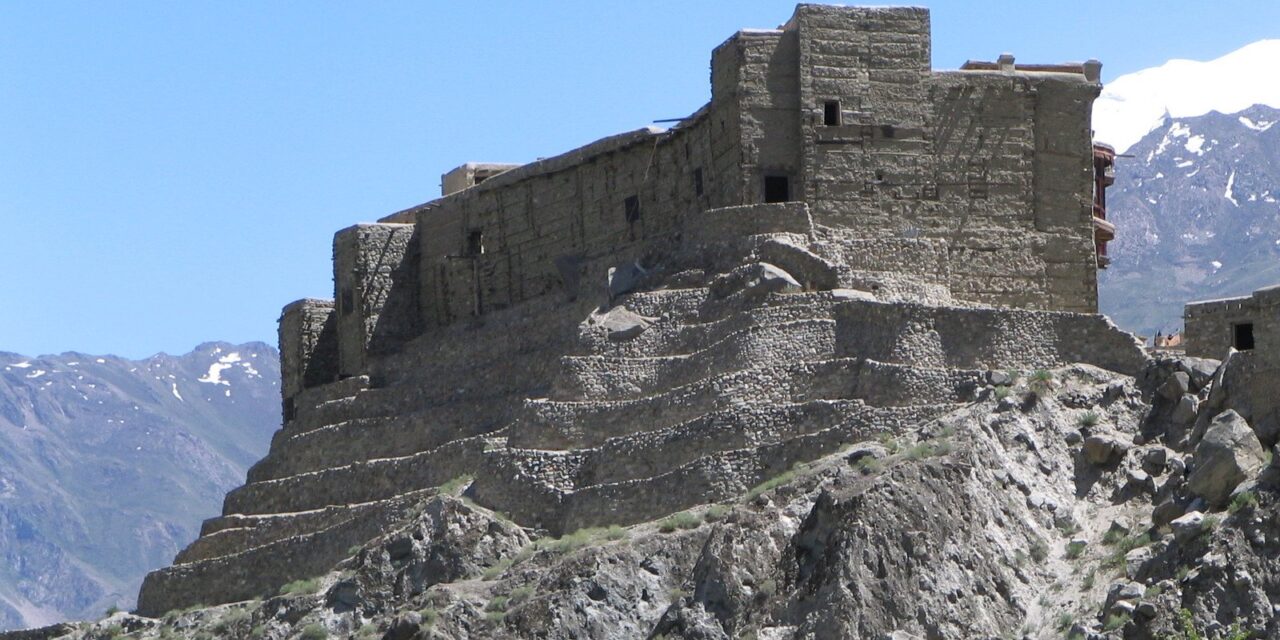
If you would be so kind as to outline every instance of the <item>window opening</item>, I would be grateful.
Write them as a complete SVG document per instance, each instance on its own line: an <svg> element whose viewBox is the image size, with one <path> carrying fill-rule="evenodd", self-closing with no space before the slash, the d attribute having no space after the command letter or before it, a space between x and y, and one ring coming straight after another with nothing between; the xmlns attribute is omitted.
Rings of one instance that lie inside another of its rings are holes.
<svg viewBox="0 0 1280 640"><path fill-rule="evenodd" d="M695 193L698 196L703 195L704 188L702 168L696 168L693 174L693 178Z"/></svg>
<svg viewBox="0 0 1280 640"><path fill-rule="evenodd" d="M824 115L824 126L839 126L841 123L841 112L839 100L829 100L824 103L823 111Z"/></svg>
<svg viewBox="0 0 1280 640"><path fill-rule="evenodd" d="M479 229L474 229L469 232L467 240L467 256L476 256L484 254L483 230Z"/></svg>
<svg viewBox="0 0 1280 640"><path fill-rule="evenodd" d="M624 208L625 218L628 224L633 224L639 221L641 217L641 213L640 202L637 196L628 196L624 202Z"/></svg>
<svg viewBox="0 0 1280 640"><path fill-rule="evenodd" d="M1253 323L1240 323L1233 325L1233 346L1238 350L1249 350L1255 347L1254 333L1253 331L1254 327Z"/></svg>
<svg viewBox="0 0 1280 640"><path fill-rule="evenodd" d="M786 202L790 200L789 183L789 178L786 176L765 176L764 181L764 202L769 203Z"/></svg>
<svg viewBox="0 0 1280 640"><path fill-rule="evenodd" d="M341 293L341 301L340 299L341 313L344 315L350 315L354 310L354 297L352 289L344 289Z"/></svg>

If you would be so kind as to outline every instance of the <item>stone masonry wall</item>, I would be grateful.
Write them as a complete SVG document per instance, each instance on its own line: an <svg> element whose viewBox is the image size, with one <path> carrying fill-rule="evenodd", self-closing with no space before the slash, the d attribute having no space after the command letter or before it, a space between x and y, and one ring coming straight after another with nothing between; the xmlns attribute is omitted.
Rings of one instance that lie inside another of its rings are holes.
<svg viewBox="0 0 1280 640"><path fill-rule="evenodd" d="M1255 291L1251 296L1191 303L1186 306L1184 313L1186 351L1188 356L1223 359L1234 345L1235 325L1252 324L1255 347L1260 363L1267 368L1280 367L1280 285Z"/></svg>
<svg viewBox="0 0 1280 640"><path fill-rule="evenodd" d="M336 326L341 377L351 376L366 371L368 354L388 353L420 333L420 312L417 296L417 244L413 224L360 224L337 232L334 241L335 290L337 312Z"/></svg>
<svg viewBox="0 0 1280 640"><path fill-rule="evenodd" d="M338 373L336 329L333 302L329 300L304 299L291 303L285 307L279 320L279 338L282 378L282 397L286 408L285 419L291 419L291 401L304 389L321 385L336 380Z"/></svg>
<svg viewBox="0 0 1280 640"><path fill-rule="evenodd" d="M715 49L710 62L712 101L670 130L643 129L607 138L573 151L511 169L480 184L386 218L414 226L358 226L340 233L335 244L335 275L342 376L366 372L371 352L388 352L415 335L543 296L578 297L582 283L600 281L607 266L646 260L686 234L708 235L692 228L691 214L779 199L804 202L836 253L842 251L851 270L878 272L891 280L918 279L952 299L998 306L1081 312L1096 312L1096 260L1091 219L1090 104L1101 87L1081 74L997 70L931 71L929 11L917 8L859 8L800 5L783 29L740 31ZM869 248L889 251L891 258L876 265L856 258ZM898 273L901 264L928 266ZM896 288L914 290L905 280Z"/></svg>

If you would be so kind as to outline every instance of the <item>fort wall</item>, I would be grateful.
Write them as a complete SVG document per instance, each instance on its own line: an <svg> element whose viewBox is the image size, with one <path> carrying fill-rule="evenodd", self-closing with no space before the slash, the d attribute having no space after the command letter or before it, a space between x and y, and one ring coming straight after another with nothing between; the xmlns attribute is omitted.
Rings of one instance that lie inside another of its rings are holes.
<svg viewBox="0 0 1280 640"><path fill-rule="evenodd" d="M1187 356L1224 359L1231 348L1243 351L1255 350L1269 367L1280 367L1280 285L1257 290L1249 296L1189 303L1184 310L1184 340Z"/></svg>
<svg viewBox="0 0 1280 640"><path fill-rule="evenodd" d="M415 336L544 296L575 300L586 286L604 282L608 266L637 263L649 269L684 235L708 236L692 214L768 202L803 202L845 267L843 286L863 286L859 265L885 278L924 283L959 303L1095 313L1097 255L1092 228L1093 168L1089 109L1100 88L1094 76L1062 70L1022 71L1011 64L944 72L930 71L929 12L914 8L855 8L802 5L780 30L742 30L712 51L710 102L669 130L648 128L609 137L565 154L504 170L500 164L477 185L468 164L450 173L449 195L384 218L383 224L354 226L335 237L335 289L340 377L368 372L371 357L391 352ZM875 265L860 259L864 248L887 258Z"/></svg>

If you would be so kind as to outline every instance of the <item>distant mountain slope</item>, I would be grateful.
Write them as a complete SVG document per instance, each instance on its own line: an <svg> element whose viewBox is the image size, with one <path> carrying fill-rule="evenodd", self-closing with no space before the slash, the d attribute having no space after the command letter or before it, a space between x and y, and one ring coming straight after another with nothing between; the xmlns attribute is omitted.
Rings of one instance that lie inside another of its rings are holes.
<svg viewBox="0 0 1280 640"><path fill-rule="evenodd" d="M1100 307L1126 329L1147 335L1180 327L1183 304L1187 301L1243 294L1265 285L1280 283L1280 125L1280 109L1259 104L1234 114L1211 112L1200 117L1167 118L1128 150L1133 157L1118 160L1116 184L1108 191L1108 215L1119 229L1110 249L1113 265L1100 276Z"/></svg>
<svg viewBox="0 0 1280 640"><path fill-rule="evenodd" d="M218 513L225 492L243 481L247 467L262 456L280 422L278 353L265 343L207 343L182 356L158 355L139 361L72 353L34 358L0 352L0 559L0 629L20 628L69 619L99 616L110 605L131 606L145 572L168 564L176 552L196 537L201 520Z"/></svg>

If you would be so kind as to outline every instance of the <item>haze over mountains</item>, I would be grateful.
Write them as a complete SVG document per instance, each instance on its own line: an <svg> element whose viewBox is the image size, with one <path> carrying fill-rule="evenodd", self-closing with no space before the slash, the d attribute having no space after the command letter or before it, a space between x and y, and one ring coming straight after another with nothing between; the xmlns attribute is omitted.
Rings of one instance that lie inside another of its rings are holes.
<svg viewBox="0 0 1280 640"><path fill-rule="evenodd" d="M225 492L243 481L247 467L264 455L271 435L280 425L278 354L270 345L207 343L182 356L157 355L140 361L72 353L34 358L0 352L0 558L0 630L35 626L68 619L97 618L109 606L131 607L145 571L169 564L177 550L196 537L201 520L218 513Z"/></svg>
<svg viewBox="0 0 1280 640"><path fill-rule="evenodd" d="M1095 138L1132 157L1118 159L1116 184L1108 191L1108 216L1117 227L1117 239L1110 245L1111 267L1100 274L1100 306L1122 327L1146 336L1179 330L1183 305L1188 301L1245 294L1260 287L1280 283L1280 126L1280 83L1274 77L1280 65L1280 40L1265 40L1209 62L1177 61L1117 78L1106 87L1095 105Z"/></svg>

